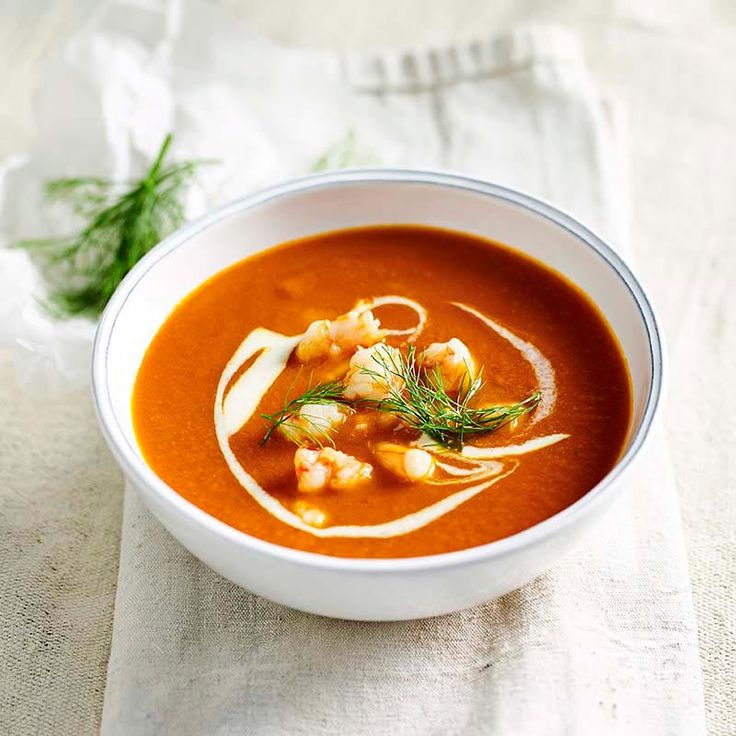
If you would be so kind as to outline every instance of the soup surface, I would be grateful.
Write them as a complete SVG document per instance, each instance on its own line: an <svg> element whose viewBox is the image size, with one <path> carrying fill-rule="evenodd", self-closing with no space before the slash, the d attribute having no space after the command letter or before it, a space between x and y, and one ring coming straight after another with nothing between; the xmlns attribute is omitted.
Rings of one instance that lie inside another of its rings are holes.
<svg viewBox="0 0 736 736"><path fill-rule="evenodd" d="M406 225L342 230L287 243L245 259L206 281L177 306L149 345L138 374L133 395L133 419L138 442L150 467L179 494L218 519L253 536L288 547L345 557L404 557L448 552L491 542L525 529L563 510L596 485L617 461L626 439L631 413L631 388L624 356L601 314L581 291L549 268L507 247L457 232Z"/></svg>

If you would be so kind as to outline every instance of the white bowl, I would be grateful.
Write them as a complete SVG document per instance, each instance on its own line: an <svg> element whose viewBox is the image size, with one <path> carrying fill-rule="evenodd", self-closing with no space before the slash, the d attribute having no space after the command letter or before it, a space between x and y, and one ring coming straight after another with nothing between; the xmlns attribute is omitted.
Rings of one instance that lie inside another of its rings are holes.
<svg viewBox="0 0 736 736"><path fill-rule="evenodd" d="M192 553L229 580L269 599L315 614L364 620L389 620L419 618L447 613L496 597L516 588L554 564L604 512L624 486L627 471L649 433L661 393L662 349L656 321L647 297L627 266L606 244L572 218L531 197L481 181L442 173L373 169L318 175L280 185L234 202L183 227L151 251L127 276L112 298L100 321L93 355L93 387L99 420L106 439L128 480L165 527ZM147 346L177 303L208 277L253 253L288 240L347 227L392 223L413 223L455 229L503 242L548 264L575 282L594 300L617 335L629 364L634 394L633 424L624 454L613 470L578 502L538 525L496 542L452 553L404 559L346 559L294 550L257 539L220 522L180 496L148 467L135 440L131 415L131 396L136 374Z"/></svg>

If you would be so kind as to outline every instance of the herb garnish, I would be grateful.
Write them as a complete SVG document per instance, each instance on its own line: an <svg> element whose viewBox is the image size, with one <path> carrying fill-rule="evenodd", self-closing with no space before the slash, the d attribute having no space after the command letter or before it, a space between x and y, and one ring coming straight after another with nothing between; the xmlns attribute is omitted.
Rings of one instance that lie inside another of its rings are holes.
<svg viewBox="0 0 736 736"><path fill-rule="evenodd" d="M357 408L369 408L396 416L407 426L424 434L443 447L458 450L462 448L468 438L492 432L535 409L541 399L541 392L535 391L521 402L483 407L471 407L470 403L484 385L481 373L461 387L456 397L448 394L444 387L439 368L433 371L424 370L421 360L417 359L415 346L410 346L406 355L385 348L377 351L373 358L377 368L364 367L360 370L388 387L389 391L387 398L376 400L360 399L351 403L343 397L344 385L341 381L332 381L315 385L296 398L287 402L281 410L271 415L260 415L271 423L262 441L264 445L278 427L289 427L289 419L305 405L338 403L351 405ZM304 417L308 426L292 425L303 437L317 446L322 446L325 441L332 442L331 430L318 421L310 422L308 417ZM386 381L387 375L402 378L403 388L397 388Z"/></svg>
<svg viewBox="0 0 736 736"><path fill-rule="evenodd" d="M300 445L304 443L297 441L301 438L307 440L316 446L320 447L326 443L332 443L331 428L327 426L318 418L301 415L305 421L299 425L289 422L305 405L345 403L349 403L343 398L344 384L340 381L330 381L308 387L306 391L298 397L286 402L282 409L271 415L261 413L261 417L269 422L270 426L261 441L262 445L266 443L277 429L286 430L285 435Z"/></svg>
<svg viewBox="0 0 736 736"><path fill-rule="evenodd" d="M310 168L310 172L320 172L347 168L357 166L375 165L381 162L372 152L364 150L359 146L354 129L349 128L343 138L332 145L316 160Z"/></svg>
<svg viewBox="0 0 736 736"><path fill-rule="evenodd" d="M79 234L71 237L25 240L15 246L30 251L45 269L60 264L68 269L66 284L59 287L57 277L50 285L50 293L45 306L57 316L87 315L95 317L100 314L122 279L149 250L185 221L181 196L197 167L206 161L187 161L165 164L165 158L174 136L167 134L154 162L144 177L136 182L118 183L97 177L67 178L48 181L45 189L46 199L66 202L75 214L90 221Z"/></svg>
<svg viewBox="0 0 736 736"><path fill-rule="evenodd" d="M466 438L488 433L496 430L533 410L541 399L541 393L537 390L521 402L476 408L470 406L470 402L483 387L481 371L476 377L460 387L457 397L449 395L445 389L439 367L432 371L425 371L421 360L417 360L415 346L410 346L406 356L389 350L377 351L373 358L378 368L362 368L365 373L384 381L387 374L401 378L405 388L399 389L389 384L389 393L386 398L376 401L363 401L363 405L397 416L404 424L424 434L443 447L459 450L463 447Z"/></svg>

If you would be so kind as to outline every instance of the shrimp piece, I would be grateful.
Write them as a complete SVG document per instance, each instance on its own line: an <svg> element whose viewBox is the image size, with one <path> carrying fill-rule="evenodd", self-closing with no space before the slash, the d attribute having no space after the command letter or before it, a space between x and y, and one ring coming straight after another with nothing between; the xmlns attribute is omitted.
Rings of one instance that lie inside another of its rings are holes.
<svg viewBox="0 0 736 736"><path fill-rule="evenodd" d="M437 466L434 457L427 451L419 448L406 446L390 442L379 442L374 448L375 457L383 467L403 479L414 482L426 480L432 476Z"/></svg>
<svg viewBox="0 0 736 736"><path fill-rule="evenodd" d="M327 520L327 514L319 508L315 507L304 501L300 500L293 504L293 512L298 515L302 520L306 524L313 527L323 527Z"/></svg>
<svg viewBox="0 0 736 736"><path fill-rule="evenodd" d="M396 431L400 424L399 418L391 414L378 411L358 412L346 427L349 436L358 439L364 439L381 435L386 436L386 434L392 431Z"/></svg>
<svg viewBox="0 0 736 736"><path fill-rule="evenodd" d="M453 338L445 343L432 343L422 352L419 359L426 372L431 373L438 370L445 390L449 393L458 393L462 390L469 389L476 375L475 364L469 350L465 344L457 338Z"/></svg>
<svg viewBox="0 0 736 736"><path fill-rule="evenodd" d="M387 397L393 392L399 392L403 390L405 383L401 377L396 375L390 370L393 364L398 365L400 354L399 349L383 344L379 344L366 348L359 348L351 358L350 366L345 378L345 388L343 395L350 400L368 399L378 401Z"/></svg>
<svg viewBox="0 0 736 736"><path fill-rule="evenodd" d="M331 329L334 340L341 349L352 349L358 346L367 347L376 343L383 339L384 333L380 326L380 320L373 315L372 311L360 306L339 317L332 322Z"/></svg>
<svg viewBox="0 0 736 736"><path fill-rule="evenodd" d="M315 493L323 490L327 487L338 490L346 490L370 479L373 471L372 465L362 462L356 458L333 448L328 447L317 450L300 448L295 452L294 463L298 486L298 490L305 493Z"/></svg>
<svg viewBox="0 0 736 736"><path fill-rule="evenodd" d="M359 347L370 347L384 338L384 332L380 327L380 321L373 315L372 310L359 306L332 321L324 319L313 322L309 325L296 349L297 358L302 362L308 362L319 359L337 357L343 352Z"/></svg>
<svg viewBox="0 0 736 736"><path fill-rule="evenodd" d="M324 404L305 404L295 414L291 415L279 426L279 430L286 439L300 445L317 444L321 438L331 438L345 422L352 412L351 408L335 403L326 403Z"/></svg>
<svg viewBox="0 0 736 736"><path fill-rule="evenodd" d="M305 363L323 357L330 355L337 355L340 351L335 344L331 333L329 320L318 320L310 324L304 334L296 349L296 355L299 361Z"/></svg>

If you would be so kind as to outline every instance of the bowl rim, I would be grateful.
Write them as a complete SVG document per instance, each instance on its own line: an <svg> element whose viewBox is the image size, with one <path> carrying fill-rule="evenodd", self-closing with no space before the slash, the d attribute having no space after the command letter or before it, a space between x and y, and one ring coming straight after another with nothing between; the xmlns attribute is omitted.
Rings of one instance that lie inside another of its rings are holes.
<svg viewBox="0 0 736 736"><path fill-rule="evenodd" d="M508 555L537 545L583 519L613 494L649 436L662 397L664 374L663 342L655 313L643 288L626 263L605 241L575 219L543 200L491 182L452 172L429 169L366 167L311 175L290 180L233 200L186 224L164 239L143 257L122 281L105 308L97 327L92 354L92 390L94 406L104 438L128 479L152 492L176 513L204 530L255 553L277 558L282 561L325 570L347 570L363 573L424 571L475 563ZM588 247L613 270L634 300L647 335L651 367L650 384L640 422L628 449L604 478L574 503L538 524L499 540L461 550L413 557L375 558L340 557L286 547L252 536L221 521L184 498L155 474L142 457L142 453L128 442L113 409L107 375L108 350L118 316L138 283L154 265L201 232L232 215L303 191L366 183L377 184L418 184L465 190L499 199L538 215L567 231Z"/></svg>

